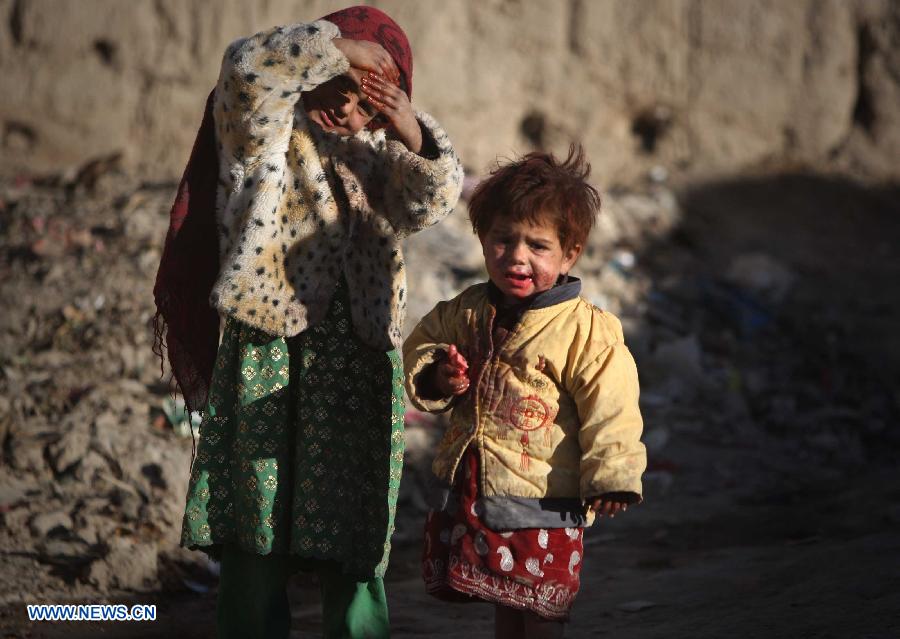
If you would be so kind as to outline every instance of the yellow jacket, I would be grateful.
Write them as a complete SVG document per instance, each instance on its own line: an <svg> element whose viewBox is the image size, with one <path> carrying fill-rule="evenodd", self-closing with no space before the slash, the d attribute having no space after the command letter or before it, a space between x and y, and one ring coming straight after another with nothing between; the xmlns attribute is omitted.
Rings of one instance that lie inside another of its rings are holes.
<svg viewBox="0 0 900 639"><path fill-rule="evenodd" d="M421 410L436 412L452 409L449 428L440 444L432 468L438 482L431 506L444 508L460 461L469 444L477 447L480 459L480 505L485 523L492 528L589 526L593 517L583 506L585 499L611 492L629 492L632 503L641 500L641 476L646 466L646 451L639 439L642 431L637 370L625 343L619 319L580 298L580 280L559 285L535 298L499 348L494 350L491 337L496 310L491 283L475 285L449 301L441 302L421 320L404 344L405 385L412 403ZM454 343L469 362L470 389L463 397L430 399L419 374L443 356Z"/></svg>

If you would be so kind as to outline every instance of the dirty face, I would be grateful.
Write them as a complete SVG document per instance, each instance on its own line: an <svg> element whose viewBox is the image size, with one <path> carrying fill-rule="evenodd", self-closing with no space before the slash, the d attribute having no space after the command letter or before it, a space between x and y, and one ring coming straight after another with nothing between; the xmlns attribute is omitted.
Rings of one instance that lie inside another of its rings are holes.
<svg viewBox="0 0 900 639"><path fill-rule="evenodd" d="M323 130L343 136L354 135L368 125L378 114L377 109L369 102L361 91L360 84L366 72L352 67L346 74L336 77L308 92L302 94L304 108L310 120L319 125Z"/></svg>
<svg viewBox="0 0 900 639"><path fill-rule="evenodd" d="M528 300L534 296L553 287L560 275L567 274L581 253L581 244L565 250L560 243L556 225L544 217L537 223L526 220L516 221L501 216L496 219L489 230L480 238L486 266L490 279L502 291L506 303L516 303Z"/></svg>

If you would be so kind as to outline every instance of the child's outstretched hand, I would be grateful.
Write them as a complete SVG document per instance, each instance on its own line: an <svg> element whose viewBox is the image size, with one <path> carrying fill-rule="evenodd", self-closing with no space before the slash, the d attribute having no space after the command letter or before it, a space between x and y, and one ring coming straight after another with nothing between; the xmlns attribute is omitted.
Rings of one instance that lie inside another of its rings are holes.
<svg viewBox="0 0 900 639"><path fill-rule="evenodd" d="M448 350L446 359L437 365L434 374L434 384L443 397L463 395L469 389L469 381L467 373L468 363L455 345L450 345Z"/></svg>
<svg viewBox="0 0 900 639"><path fill-rule="evenodd" d="M614 517L616 513L627 511L629 499L629 493L617 493L613 492L590 498L587 501L588 507L599 516L605 516Z"/></svg>
<svg viewBox="0 0 900 639"><path fill-rule="evenodd" d="M422 133L411 104L406 94L397 83L388 82L383 76L371 72L362 78L361 88L371 104L387 117L398 138L414 153L419 153L422 147Z"/></svg>

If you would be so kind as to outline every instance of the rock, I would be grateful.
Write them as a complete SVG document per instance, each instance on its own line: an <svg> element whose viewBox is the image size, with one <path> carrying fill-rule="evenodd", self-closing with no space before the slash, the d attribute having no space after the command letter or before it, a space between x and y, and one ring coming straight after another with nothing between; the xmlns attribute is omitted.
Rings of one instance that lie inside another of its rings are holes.
<svg viewBox="0 0 900 639"><path fill-rule="evenodd" d="M84 422L73 420L68 430L59 439L48 446L48 450L51 466L58 475L66 473L79 463L87 452L90 442L90 435Z"/></svg>
<svg viewBox="0 0 900 639"><path fill-rule="evenodd" d="M0 528L4 529L13 535L18 535L23 533L27 534L28 528L27 522L32 516L31 512L26 504L13 505L0 508Z"/></svg>
<svg viewBox="0 0 900 639"><path fill-rule="evenodd" d="M143 501L137 493L122 489L118 489L114 491L114 502L119 508L122 517L127 521L136 521L139 519Z"/></svg>
<svg viewBox="0 0 900 639"><path fill-rule="evenodd" d="M80 481L85 482L86 485L91 485L97 473L107 471L109 467L106 458L93 450L89 450L75 469L74 473L76 478Z"/></svg>
<svg viewBox="0 0 900 639"><path fill-rule="evenodd" d="M141 473L148 483L150 487L159 489L166 490L167 484L163 475L163 469L159 464L153 463L145 464L141 467Z"/></svg>
<svg viewBox="0 0 900 639"><path fill-rule="evenodd" d="M5 441L11 425L12 419L10 414L12 409L12 405L8 397L0 395L0 446ZM2 458L0 458L0 463L2 463Z"/></svg>
<svg viewBox="0 0 900 639"><path fill-rule="evenodd" d="M143 592L155 588L158 583L158 552L154 545L135 541L130 538L118 537L111 540L108 554L101 560L94 563L91 567L87 581L103 591L110 589L130 590Z"/></svg>
<svg viewBox="0 0 900 639"><path fill-rule="evenodd" d="M89 509L74 516L74 533L87 544L95 545L109 539L115 535L118 524L112 516L113 510L108 500L96 499L96 504Z"/></svg>
<svg viewBox="0 0 900 639"><path fill-rule="evenodd" d="M73 526L73 520L65 510L58 510L52 512L39 514L33 517L29 523L29 528L34 535L39 538L45 538L51 533L71 530Z"/></svg>
<svg viewBox="0 0 900 639"><path fill-rule="evenodd" d="M46 463L44 457L44 442L38 438L22 434L10 438L8 459L10 460L10 465L16 470L26 472L36 472L43 471L46 467Z"/></svg>
<svg viewBox="0 0 900 639"><path fill-rule="evenodd" d="M51 539L42 542L37 545L38 551L43 561L70 563L88 563L94 559L86 543L78 540Z"/></svg>
<svg viewBox="0 0 900 639"><path fill-rule="evenodd" d="M6 507L7 508L20 503L25 500L29 483L10 474L8 470L0 473L0 508Z"/></svg>
<svg viewBox="0 0 900 639"><path fill-rule="evenodd" d="M107 410L97 415L94 421L94 444L97 450L107 457L115 459L117 457L115 443L118 441L121 428L121 420L112 410Z"/></svg>

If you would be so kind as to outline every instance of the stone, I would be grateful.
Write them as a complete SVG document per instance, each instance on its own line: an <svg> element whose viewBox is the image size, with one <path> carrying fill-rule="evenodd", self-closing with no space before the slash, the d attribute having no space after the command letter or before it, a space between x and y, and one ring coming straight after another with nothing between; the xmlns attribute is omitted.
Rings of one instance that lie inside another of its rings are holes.
<svg viewBox="0 0 900 639"><path fill-rule="evenodd" d="M48 446L48 453L53 470L58 474L63 474L70 470L81 461L82 457L86 454L90 443L90 435L84 423L73 419L69 428L59 439Z"/></svg>
<svg viewBox="0 0 900 639"><path fill-rule="evenodd" d="M96 476L98 472L104 472L108 470L107 459L94 450L89 450L84 456L74 471L75 476L78 480L90 485Z"/></svg>
<svg viewBox="0 0 900 639"><path fill-rule="evenodd" d="M111 540L108 554L101 560L94 563L91 567L87 580L101 590L116 589L144 592L152 589L158 585L158 551L154 545L139 542L127 537L118 537Z"/></svg>
<svg viewBox="0 0 900 639"><path fill-rule="evenodd" d="M62 531L69 531L73 526L73 521L69 514L63 510L52 511L52 512L36 514L29 523L29 527L31 531L36 537L41 538L47 537L50 533Z"/></svg>
<svg viewBox="0 0 900 639"><path fill-rule="evenodd" d="M10 438L9 449L10 449L8 457L11 467L19 471L37 472L46 469L46 464L43 453L44 447L44 443L41 439L23 434L14 436Z"/></svg>

